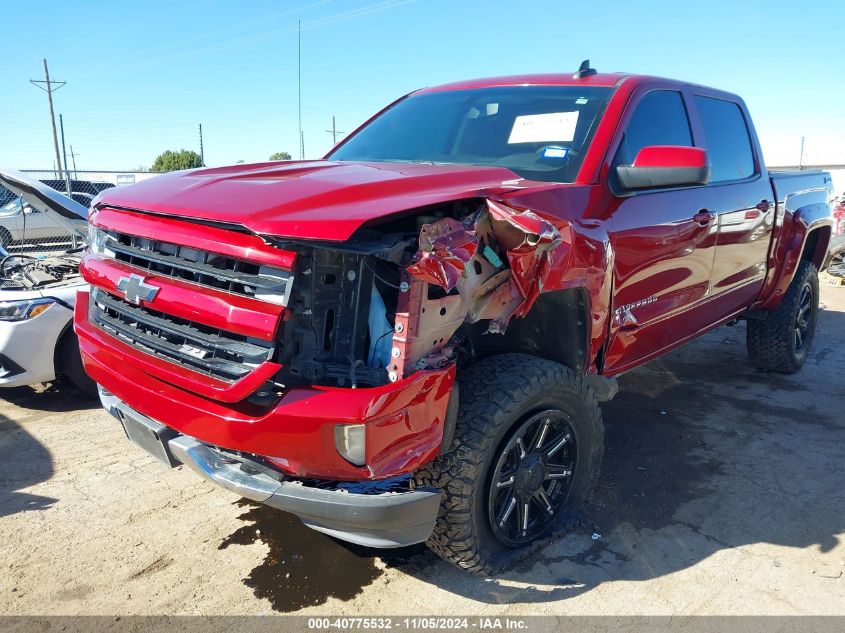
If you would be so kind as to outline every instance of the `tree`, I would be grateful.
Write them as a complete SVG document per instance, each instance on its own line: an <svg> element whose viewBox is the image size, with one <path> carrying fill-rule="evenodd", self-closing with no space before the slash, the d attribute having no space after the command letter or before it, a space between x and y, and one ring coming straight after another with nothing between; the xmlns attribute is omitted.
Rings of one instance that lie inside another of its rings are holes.
<svg viewBox="0 0 845 633"><path fill-rule="evenodd" d="M269 158L270 161L291 160L291 156L289 152L284 151L282 152L277 152L271 155Z"/></svg>
<svg viewBox="0 0 845 633"><path fill-rule="evenodd" d="M199 154L193 151L183 149L179 151L168 150L159 155L155 160L150 171L159 173L202 167L202 160Z"/></svg>

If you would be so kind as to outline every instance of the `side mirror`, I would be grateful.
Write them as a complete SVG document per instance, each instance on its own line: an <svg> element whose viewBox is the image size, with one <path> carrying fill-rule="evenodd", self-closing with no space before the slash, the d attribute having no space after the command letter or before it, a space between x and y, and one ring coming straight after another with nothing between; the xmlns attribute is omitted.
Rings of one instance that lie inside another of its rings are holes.
<svg viewBox="0 0 845 633"><path fill-rule="evenodd" d="M631 166L618 166L616 170L621 185L627 190L631 190L707 184L710 176L710 165L706 150L700 148L680 146L654 146L642 147Z"/></svg>

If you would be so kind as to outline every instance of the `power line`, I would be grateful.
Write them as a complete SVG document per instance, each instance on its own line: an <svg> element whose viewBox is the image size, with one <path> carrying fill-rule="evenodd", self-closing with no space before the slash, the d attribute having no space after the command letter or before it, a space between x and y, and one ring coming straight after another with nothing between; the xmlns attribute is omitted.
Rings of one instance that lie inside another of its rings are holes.
<svg viewBox="0 0 845 633"><path fill-rule="evenodd" d="M48 93L49 106L56 159L59 172L62 172L62 164L59 149L58 139L54 111L52 96L53 92L64 86L68 82L60 81L50 80L46 57L43 61L45 74L45 80L31 80L29 82Z"/></svg>
<svg viewBox="0 0 845 633"><path fill-rule="evenodd" d="M147 50L140 54L146 55L149 53L172 48L184 48L184 43L214 37L218 35L242 29L257 24L266 24L281 17L295 13L308 10L331 2L331 0L320 0L313 3L289 9L263 17L255 19L222 29L175 40L173 42Z"/></svg>
<svg viewBox="0 0 845 633"><path fill-rule="evenodd" d="M133 64L131 67L167 62L200 56L206 53L228 50L246 45L271 39L279 36L297 31L317 28L397 7L415 2L417 0L384 0L365 6L314 19L304 23L281 28L198 48L193 48L183 53L155 59L148 59L138 64ZM121 70L125 71L127 67L122 65Z"/></svg>
<svg viewBox="0 0 845 633"><path fill-rule="evenodd" d="M408 4L416 0L384 0L361 7L337 13L307 21L301 26L298 21L297 27L286 27L231 40L210 46L192 50L180 57L187 57L202 53L229 49L239 47L243 45L266 40L301 29L307 30L355 18Z"/></svg>

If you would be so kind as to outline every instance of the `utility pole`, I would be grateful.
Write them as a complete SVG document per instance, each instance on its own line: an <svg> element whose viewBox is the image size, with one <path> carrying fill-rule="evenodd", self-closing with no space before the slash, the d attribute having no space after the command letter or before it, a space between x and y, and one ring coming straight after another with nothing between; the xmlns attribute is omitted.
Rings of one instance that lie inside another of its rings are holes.
<svg viewBox="0 0 845 633"><path fill-rule="evenodd" d="M803 166L804 146L805 138L803 135L801 138L800 152L799 159L799 170L803 170Z"/></svg>
<svg viewBox="0 0 845 633"><path fill-rule="evenodd" d="M80 154L75 153L72 147L72 145L70 145L71 155L73 167L74 175L74 179L78 179L78 175L77 168L75 160L75 157Z"/></svg>
<svg viewBox="0 0 845 633"><path fill-rule="evenodd" d="M66 192L69 198L71 195L72 191L70 174L68 169L67 154L65 143L65 139L62 114L60 112L59 118L60 122L61 140L65 172Z"/></svg>
<svg viewBox="0 0 845 633"><path fill-rule="evenodd" d="M30 80L30 82L45 91L48 95L49 106L50 112L55 152L56 159L59 173L62 171L62 165L59 150L57 131L53 106L52 93L67 84L65 82L51 81L49 75L47 60L44 59L45 80Z"/></svg>
<svg viewBox="0 0 845 633"><path fill-rule="evenodd" d="M202 125L200 122L199 127L200 152L201 160L201 165L205 168L204 155L203 136L202 129Z"/></svg>
<svg viewBox="0 0 845 633"><path fill-rule="evenodd" d="M304 159L304 140L302 128L302 110L301 87L301 21L298 21L298 120L300 143L300 160Z"/></svg>
<svg viewBox="0 0 845 633"><path fill-rule="evenodd" d="M326 132L332 134L333 141L333 145L336 145L337 141L337 134L345 134L345 132L336 129L336 119L334 115L332 117L332 130L326 130Z"/></svg>

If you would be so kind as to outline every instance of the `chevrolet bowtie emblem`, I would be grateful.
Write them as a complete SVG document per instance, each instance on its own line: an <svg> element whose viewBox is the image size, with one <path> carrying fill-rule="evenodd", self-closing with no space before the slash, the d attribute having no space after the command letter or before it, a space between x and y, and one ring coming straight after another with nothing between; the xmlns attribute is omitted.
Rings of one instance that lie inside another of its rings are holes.
<svg viewBox="0 0 845 633"><path fill-rule="evenodd" d="M144 277L136 274L132 274L128 277L122 277L118 280L117 289L123 292L127 301L134 304L139 304L141 300L148 301L152 301L158 292L160 288L144 282Z"/></svg>

